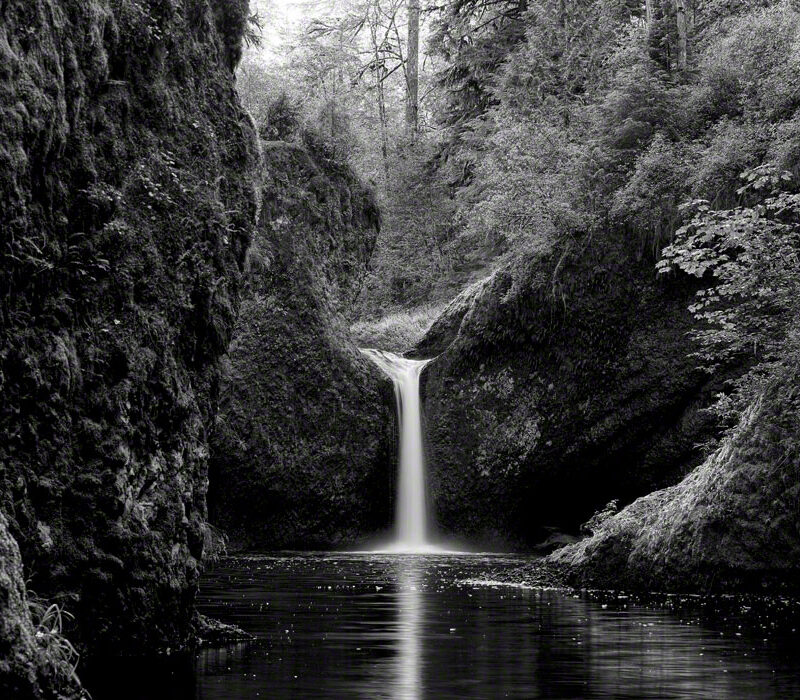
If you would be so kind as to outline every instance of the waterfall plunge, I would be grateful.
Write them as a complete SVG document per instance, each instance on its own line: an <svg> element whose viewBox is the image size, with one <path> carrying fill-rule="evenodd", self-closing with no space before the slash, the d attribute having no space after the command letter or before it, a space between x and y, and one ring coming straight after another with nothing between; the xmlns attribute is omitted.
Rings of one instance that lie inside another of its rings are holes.
<svg viewBox="0 0 800 700"><path fill-rule="evenodd" d="M429 550L434 548L429 541L428 517L426 500L425 467L419 389L419 377L422 370L431 360L420 361L407 359L389 352L362 348L361 352L367 356L393 380L395 392L400 433L399 450L399 478L396 511L396 540L392 549L412 552Z"/></svg>

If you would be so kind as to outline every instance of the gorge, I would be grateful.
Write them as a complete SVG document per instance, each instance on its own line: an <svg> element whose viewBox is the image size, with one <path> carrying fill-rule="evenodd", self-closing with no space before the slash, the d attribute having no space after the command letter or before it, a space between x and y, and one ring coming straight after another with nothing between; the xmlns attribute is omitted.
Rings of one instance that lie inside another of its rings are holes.
<svg viewBox="0 0 800 700"><path fill-rule="evenodd" d="M687 29L668 3L465 1L331 0L306 5L270 0L3 0L0 17L0 697L31 699L473 696L588 697L788 697L800 694L796 631L800 624L800 331L800 12L789 1L697 5Z"/></svg>

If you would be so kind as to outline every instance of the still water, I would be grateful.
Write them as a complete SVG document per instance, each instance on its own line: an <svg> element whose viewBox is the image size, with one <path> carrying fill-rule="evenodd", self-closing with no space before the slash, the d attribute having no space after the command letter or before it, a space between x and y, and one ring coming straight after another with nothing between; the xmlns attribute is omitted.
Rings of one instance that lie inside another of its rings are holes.
<svg viewBox="0 0 800 700"><path fill-rule="evenodd" d="M205 650L187 662L183 670L152 667L142 689L124 697L167 697L209 700L294 697L325 698L783 698L800 697L800 671L796 627L798 603L792 600L663 596L647 599L648 608L621 593L576 594L476 583L520 562L517 557L498 555L405 555L289 553L230 558L204 577L199 606L204 614L238 625L257 637L258 641Z"/></svg>

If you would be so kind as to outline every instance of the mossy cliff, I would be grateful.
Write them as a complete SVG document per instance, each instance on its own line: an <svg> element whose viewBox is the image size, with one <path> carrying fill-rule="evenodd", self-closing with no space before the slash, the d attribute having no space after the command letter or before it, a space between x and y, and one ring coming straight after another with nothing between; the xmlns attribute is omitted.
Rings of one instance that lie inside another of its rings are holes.
<svg viewBox="0 0 800 700"><path fill-rule="evenodd" d="M604 587L679 590L787 590L795 594L800 590L800 473L797 468L800 463L800 388L796 371L784 371L748 409L739 424L723 441L720 447L679 484L647 495L603 522L590 538L555 552L550 558L574 584Z"/></svg>
<svg viewBox="0 0 800 700"><path fill-rule="evenodd" d="M580 245L568 244L520 258L468 290L446 309L416 350L417 356L441 355L423 374L432 499L443 531L479 538L529 544L545 539L547 526L574 531L599 507L615 497L625 502L677 480L701 459L695 446L713 434L716 425L700 408L709 404L720 384L697 369L688 336L693 321L687 309L693 291L687 279L658 280L651 261L639 259L626 242L609 236Z"/></svg>
<svg viewBox="0 0 800 700"><path fill-rule="evenodd" d="M348 334L343 315L357 292L377 237L379 220L374 198L314 134L295 135L295 142L264 143L262 208L250 262L246 297L229 356L221 396L221 408L213 436L212 475L209 502L212 521L221 526L238 546L268 548L335 545L350 542L387 524L390 519L393 403L389 382L358 352Z"/></svg>
<svg viewBox="0 0 800 700"><path fill-rule="evenodd" d="M219 357L227 348L238 309L240 278L257 209L255 133L234 92L234 73L247 11L247 0L6 0L0 7L0 351L0 508L19 547L24 574L37 594L61 602L76 618L67 635L83 649L120 653L180 646L190 636L192 609L205 537L207 458L206 424L212 416ZM5 626L0 633L0 657L8 651Z"/></svg>

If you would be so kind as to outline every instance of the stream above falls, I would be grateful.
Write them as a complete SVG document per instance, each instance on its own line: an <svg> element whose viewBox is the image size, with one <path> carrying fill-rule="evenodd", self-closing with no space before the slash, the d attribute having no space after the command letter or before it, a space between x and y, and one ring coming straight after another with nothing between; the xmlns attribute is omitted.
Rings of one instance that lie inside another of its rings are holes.
<svg viewBox="0 0 800 700"><path fill-rule="evenodd" d="M798 601L779 598L665 596L642 602L621 593L574 593L477 583L530 559L513 555L416 555L361 553L284 553L229 557L204 576L198 605L203 614L238 625L255 636L256 641L203 650L188 659L160 658L142 668L140 661L128 671L108 665L89 687L95 698L112 697L124 700L165 697L204 700L299 697L328 698L493 698L497 697L594 698L800 698L800 657L797 653Z"/></svg>

